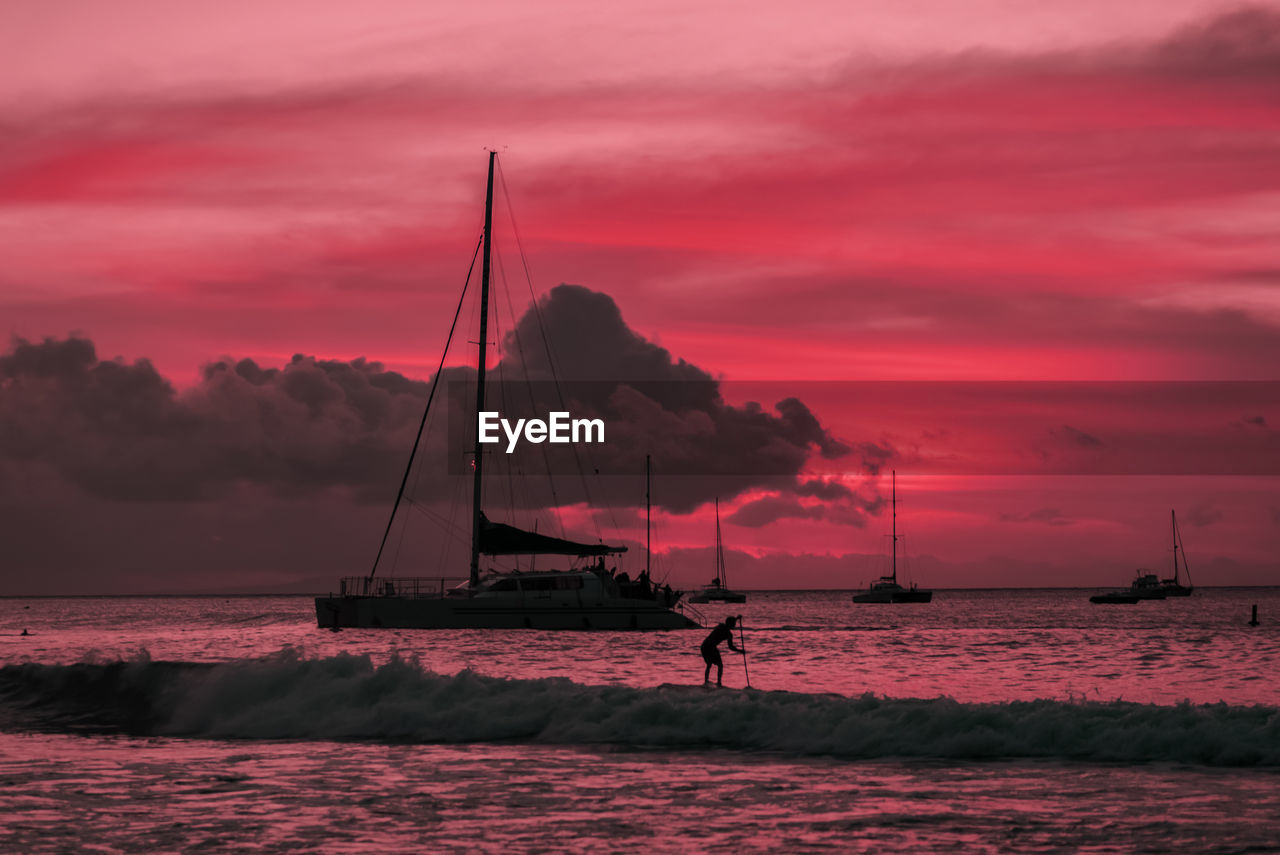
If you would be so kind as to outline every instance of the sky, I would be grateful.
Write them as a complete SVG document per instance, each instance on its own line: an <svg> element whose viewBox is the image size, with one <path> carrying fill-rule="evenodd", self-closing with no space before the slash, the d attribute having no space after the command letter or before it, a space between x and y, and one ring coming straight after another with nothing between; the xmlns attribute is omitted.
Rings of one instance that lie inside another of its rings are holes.
<svg viewBox="0 0 1280 855"><path fill-rule="evenodd" d="M922 585L1123 585L1137 568L1169 561L1168 511L1176 509L1201 584L1280 584L1280 385L1280 5L1206 2L601 3L316 3L14 2L0 6L0 277L0 523L5 593L317 590L370 565L482 225L486 149L500 152L498 333L548 326L564 376L608 383L582 390L575 404L607 414L619 440L600 452L604 483L510 502L515 522L540 508L549 526L641 545L642 448L654 456L662 567L678 586L706 582L717 495L739 584L750 587L853 587L876 575L885 548L887 472L898 471L899 517ZM441 556L430 531L409 538L396 573L437 572L419 556ZM448 517L457 477L420 477L421 506ZM448 376L466 381L466 345L450 350ZM438 437L430 459L444 472L449 444ZM509 335L494 348L511 367L518 355ZM647 393L625 379L673 384Z"/></svg>

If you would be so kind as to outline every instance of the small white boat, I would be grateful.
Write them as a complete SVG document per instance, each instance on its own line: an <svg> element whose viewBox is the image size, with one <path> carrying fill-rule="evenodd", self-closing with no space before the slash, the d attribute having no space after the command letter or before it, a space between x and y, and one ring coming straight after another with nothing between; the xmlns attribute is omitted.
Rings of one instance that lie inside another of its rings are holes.
<svg viewBox="0 0 1280 855"><path fill-rule="evenodd" d="M718 602L725 603L743 603L747 600L745 593L734 591L727 587L727 575L725 565L717 497L715 506L716 526L716 540L715 555L716 575L710 583L689 597L690 603L701 604Z"/></svg>

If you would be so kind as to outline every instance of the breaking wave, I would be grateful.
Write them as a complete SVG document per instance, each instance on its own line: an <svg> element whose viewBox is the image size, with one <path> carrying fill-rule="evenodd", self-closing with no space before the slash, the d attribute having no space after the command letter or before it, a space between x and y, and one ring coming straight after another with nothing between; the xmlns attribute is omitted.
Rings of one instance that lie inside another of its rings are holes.
<svg viewBox="0 0 1280 855"><path fill-rule="evenodd" d="M967 760L1038 758L1101 762L1169 762L1224 766L1280 766L1280 710L1273 707L1043 700L1000 703L962 703L949 699L896 699L782 692L721 691L685 686L642 688L580 685L565 679L501 679L466 671L450 676L434 674L412 660L394 659L379 666L363 655L308 659L287 651L271 658L208 664L135 660L71 665L17 664L0 667L0 726L7 728L229 739L356 740L422 743L510 742L676 749L714 748L850 758L904 757Z"/></svg>

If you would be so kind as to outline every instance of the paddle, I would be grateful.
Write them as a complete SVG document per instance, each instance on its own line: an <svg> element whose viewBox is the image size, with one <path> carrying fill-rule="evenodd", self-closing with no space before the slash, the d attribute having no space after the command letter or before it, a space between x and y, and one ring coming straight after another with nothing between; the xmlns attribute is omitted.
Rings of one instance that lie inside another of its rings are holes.
<svg viewBox="0 0 1280 855"><path fill-rule="evenodd" d="M743 629L742 617L740 614L737 621L740 634L740 647L743 658L744 672L747 688L751 688L747 663L747 655L745 649L745 639Z"/></svg>

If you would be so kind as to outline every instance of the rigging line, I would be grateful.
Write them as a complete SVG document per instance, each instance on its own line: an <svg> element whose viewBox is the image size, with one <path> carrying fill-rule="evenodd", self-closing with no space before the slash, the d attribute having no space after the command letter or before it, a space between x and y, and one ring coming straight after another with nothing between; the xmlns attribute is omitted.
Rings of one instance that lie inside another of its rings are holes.
<svg viewBox="0 0 1280 855"><path fill-rule="evenodd" d="M516 525L515 515L516 499L514 481L509 454L506 458L508 464L505 468L507 477L508 503L506 510L506 523ZM505 359L500 356L493 369L497 376L498 394L500 400L501 412L512 413L508 403L505 376ZM495 342L502 342L502 337L500 312L496 306L493 314L494 334ZM500 285L505 285L503 280L500 253L495 253L498 259L498 281Z"/></svg>
<svg viewBox="0 0 1280 855"><path fill-rule="evenodd" d="M500 259L498 264L509 315L512 320L512 335L520 357L521 367L531 411L536 411L537 406L527 358L519 331L519 324L515 317L513 300L505 276L505 268ZM552 500L551 505L561 537L568 537L561 510L547 446L543 445L540 451Z"/></svg>
<svg viewBox="0 0 1280 855"><path fill-rule="evenodd" d="M453 482L453 487L446 524L462 532L462 527L455 522L462 499L461 498L465 488L465 477L454 477ZM442 575L446 574L451 553L452 542L447 539L439 553L439 565ZM470 547L469 538L466 546Z"/></svg>
<svg viewBox="0 0 1280 855"><path fill-rule="evenodd" d="M482 237L478 241L467 274L443 353L429 392L428 398L402 481L375 560L367 578L371 581L376 573L378 565L395 517L396 512L404 496L404 492L423 433L434 397L462 308L468 286L481 246Z"/></svg>
<svg viewBox="0 0 1280 855"><path fill-rule="evenodd" d="M497 168L498 177L506 204L509 217L529 289L533 308L559 402L562 410L568 410L559 381L554 358L533 286L531 273L520 235L503 170L500 161ZM587 479L576 444L570 444L583 487L584 498L589 508L592 503ZM620 530L611 504L605 499L604 506L609 515L615 533ZM599 526L594 515L589 513L596 535L601 539Z"/></svg>
<svg viewBox="0 0 1280 855"><path fill-rule="evenodd" d="M428 506L409 500L409 504L411 508L441 528L446 535L460 542L465 542L469 539L464 529L442 514L429 508Z"/></svg>
<svg viewBox="0 0 1280 855"><path fill-rule="evenodd" d="M519 322L515 315L509 284L505 271L505 265L500 254L496 258L496 265L501 291L506 300L511 328L510 336L515 342L520 361L521 375L524 379L529 398L530 412L535 412L537 408L529 383L528 366L519 332ZM546 470L551 497L551 508L562 537L567 537L560 513L559 502L552 476L545 445L539 450ZM531 489L525 489L521 495L531 509L536 509L541 503ZM530 511L535 525L538 518L536 511ZM521 485L527 488L527 484L523 479L524 474L521 470ZM514 469L509 469L509 474L514 474ZM515 501L513 488L513 506Z"/></svg>

